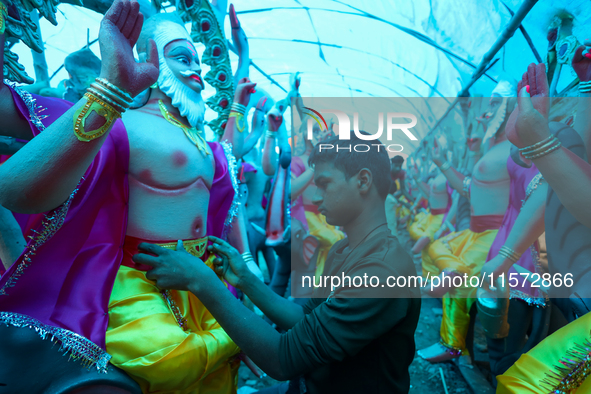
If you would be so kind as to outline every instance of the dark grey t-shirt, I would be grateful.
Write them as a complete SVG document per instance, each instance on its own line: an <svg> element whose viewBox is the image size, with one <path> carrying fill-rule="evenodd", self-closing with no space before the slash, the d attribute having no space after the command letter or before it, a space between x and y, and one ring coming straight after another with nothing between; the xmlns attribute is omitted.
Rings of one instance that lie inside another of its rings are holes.
<svg viewBox="0 0 591 394"><path fill-rule="evenodd" d="M282 368L290 374L304 374L309 393L373 393L407 393L410 386L409 366L413 360L415 349L414 335L420 312L420 295L417 288L400 289L406 293L407 298L357 298L365 289L341 288L327 301L330 289L316 288L312 299L304 306L305 318L282 337L280 346ZM386 226L347 255L342 253L348 243L348 237L336 243L329 252L325 267L325 275L378 276L384 284L388 276L416 275L412 260Z"/></svg>

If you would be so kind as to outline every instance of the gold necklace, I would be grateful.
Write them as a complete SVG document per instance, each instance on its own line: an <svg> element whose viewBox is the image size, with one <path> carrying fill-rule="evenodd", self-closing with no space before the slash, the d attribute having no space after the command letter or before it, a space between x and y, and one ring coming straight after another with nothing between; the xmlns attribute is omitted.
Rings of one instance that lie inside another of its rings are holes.
<svg viewBox="0 0 591 394"><path fill-rule="evenodd" d="M162 100L159 100L159 107L162 115L167 121L173 125L182 129L184 133L190 141L194 143L197 148L206 155L209 155L206 145L206 141L202 135L201 131L195 127L190 128L183 124L170 113L165 106Z"/></svg>

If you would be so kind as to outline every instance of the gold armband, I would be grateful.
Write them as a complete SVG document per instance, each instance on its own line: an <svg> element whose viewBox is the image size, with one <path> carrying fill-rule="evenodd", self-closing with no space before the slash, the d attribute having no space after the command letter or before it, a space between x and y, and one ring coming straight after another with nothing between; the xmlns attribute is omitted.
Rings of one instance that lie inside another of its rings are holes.
<svg viewBox="0 0 591 394"><path fill-rule="evenodd" d="M498 253L506 258L510 260L514 263L517 263L521 256L518 254L512 249L506 246L502 246L499 251Z"/></svg>
<svg viewBox="0 0 591 394"><path fill-rule="evenodd" d="M79 141L88 142L104 135L111 127L117 118L121 118L121 114L113 107L91 93L87 92L84 96L88 100L85 104L75 112L73 117L74 123L74 132ZM85 130L85 123L88 117L93 111L105 118L105 123L97 129L93 130Z"/></svg>

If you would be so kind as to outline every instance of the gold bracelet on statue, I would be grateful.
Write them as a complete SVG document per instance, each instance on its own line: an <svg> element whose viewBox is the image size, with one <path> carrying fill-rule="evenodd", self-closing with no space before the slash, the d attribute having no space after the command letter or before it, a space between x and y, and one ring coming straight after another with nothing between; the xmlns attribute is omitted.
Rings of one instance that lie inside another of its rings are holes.
<svg viewBox="0 0 591 394"><path fill-rule="evenodd" d="M507 258L514 263L517 263L520 258L520 255L519 255L512 249L506 246L502 246L499 251L498 253L503 256Z"/></svg>
<svg viewBox="0 0 591 394"><path fill-rule="evenodd" d="M480 153L477 151L468 151L468 157L474 157L478 155Z"/></svg>
<svg viewBox="0 0 591 394"><path fill-rule="evenodd" d="M246 106L236 102L233 102L230 109L232 111L230 112L235 112L245 115L246 111Z"/></svg>
<svg viewBox="0 0 591 394"><path fill-rule="evenodd" d="M267 130L265 136L270 139L274 139L275 140L277 136L277 132L273 131Z"/></svg>
<svg viewBox="0 0 591 394"><path fill-rule="evenodd" d="M83 142L88 142L104 135L111 127L117 118L121 118L121 113L109 104L89 91L85 93L86 103L75 112L73 117L75 134L78 139ZM100 116L105 117L105 123L97 129L87 131L85 123L88 117L92 112L96 112Z"/></svg>
<svg viewBox="0 0 591 394"><path fill-rule="evenodd" d="M591 81L586 81L584 82L580 82L579 85L579 92L582 93L591 93Z"/></svg>
<svg viewBox="0 0 591 394"><path fill-rule="evenodd" d="M87 88L87 92L98 98L106 103L115 109L118 113L123 113L126 109L112 99L101 92L97 89L96 89L91 86Z"/></svg>
<svg viewBox="0 0 591 394"><path fill-rule="evenodd" d="M95 81L111 91L130 104L134 101L133 100L129 93L126 92L114 85L109 82L104 78L96 78Z"/></svg>
<svg viewBox="0 0 591 394"><path fill-rule="evenodd" d="M245 263L247 263L251 261L254 262L254 259L250 252L246 252L241 255Z"/></svg>
<svg viewBox="0 0 591 394"><path fill-rule="evenodd" d="M525 158L530 160L541 157L557 149L561 146L561 142L554 136L549 136L549 137L535 144L519 149L519 150Z"/></svg>
<svg viewBox="0 0 591 394"><path fill-rule="evenodd" d="M5 5L1 2L0 3L0 34L2 34L5 32L6 24L7 9Z"/></svg>
<svg viewBox="0 0 591 394"><path fill-rule="evenodd" d="M90 87L94 89L94 91L99 92L106 96L113 102L118 106L124 109L128 109L131 104L131 101L128 102L126 99L120 96L104 86L104 85L95 82L91 83Z"/></svg>
<svg viewBox="0 0 591 394"><path fill-rule="evenodd" d="M451 164L447 161L440 166L440 170L443 172L451 168Z"/></svg>

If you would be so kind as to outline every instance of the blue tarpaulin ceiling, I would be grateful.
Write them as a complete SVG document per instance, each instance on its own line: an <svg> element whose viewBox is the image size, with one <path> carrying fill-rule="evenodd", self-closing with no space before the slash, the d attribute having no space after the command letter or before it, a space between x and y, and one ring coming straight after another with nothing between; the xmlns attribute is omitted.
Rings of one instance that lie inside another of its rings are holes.
<svg viewBox="0 0 591 394"><path fill-rule="evenodd" d="M289 88L290 73L301 72L301 95L315 97L454 97L469 80L474 70L511 18L510 10L517 12L521 0L456 0L436 1L426 0L402 1L357 0L347 1L323 0L236 0L234 4L249 41L251 59L266 75L251 67L250 78L276 99L281 99ZM50 75L62 65L66 55L83 47L87 41L87 28L91 41L97 37L101 15L80 7L64 4L59 6L58 27L42 20L41 25ZM523 23L540 55L544 58L547 50L546 31L552 17L564 9L574 15L574 33L581 42L591 34L591 3L587 0L568 1L544 0L535 5ZM472 94L489 95L495 85L492 79L509 76L518 79L529 63L536 60L522 33L518 30L497 55L498 61L472 88ZM30 50L21 43L14 48L31 76L33 72ZM53 85L68 76L63 70L52 81ZM438 114L428 113L424 117L434 124ZM226 17L225 25L226 37L231 37L229 21ZM100 56L98 43L90 47ZM214 91L210 86L204 93L205 98ZM237 65L237 57L232 54L233 66ZM425 133L429 125L420 132Z"/></svg>

